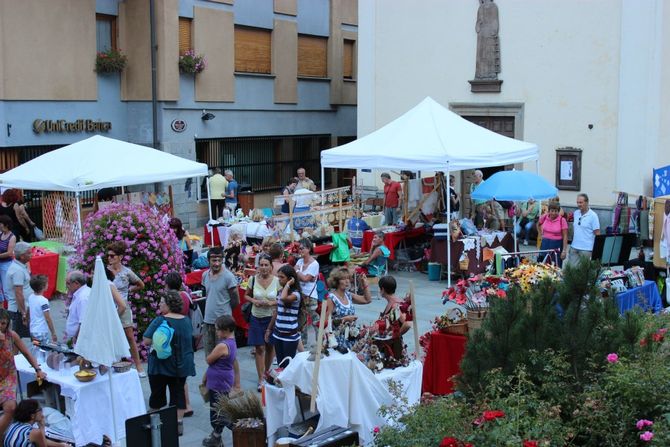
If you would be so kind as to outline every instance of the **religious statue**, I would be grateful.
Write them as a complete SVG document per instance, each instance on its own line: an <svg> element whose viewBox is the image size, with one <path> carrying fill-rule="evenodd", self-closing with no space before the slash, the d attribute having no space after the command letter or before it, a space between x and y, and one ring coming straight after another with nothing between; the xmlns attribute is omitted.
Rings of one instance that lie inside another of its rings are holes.
<svg viewBox="0 0 670 447"><path fill-rule="evenodd" d="M499 21L497 5L491 0L479 0L479 5L476 24L477 42L476 63L475 80L496 80L500 71Z"/></svg>

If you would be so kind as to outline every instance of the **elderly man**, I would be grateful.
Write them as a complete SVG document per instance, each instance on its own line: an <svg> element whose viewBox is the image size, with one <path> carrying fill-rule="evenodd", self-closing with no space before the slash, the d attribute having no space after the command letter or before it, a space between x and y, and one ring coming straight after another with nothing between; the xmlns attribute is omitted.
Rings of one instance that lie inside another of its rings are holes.
<svg viewBox="0 0 670 447"><path fill-rule="evenodd" d="M573 239L569 250L567 263L574 267L578 264L581 257L591 258L596 235L600 235L600 226L599 219L596 213L589 208L589 199L587 194L582 193L577 196L577 209L573 215Z"/></svg>
<svg viewBox="0 0 670 447"><path fill-rule="evenodd" d="M228 182L225 188L225 203L226 207L230 209L231 213L234 213L237 207L238 203L238 191L239 187L237 182L234 178L232 170L224 170L225 178Z"/></svg>
<svg viewBox="0 0 670 447"><path fill-rule="evenodd" d="M472 204L471 209L471 217L473 221L478 228L482 227L484 223L484 219L486 215L486 201L476 200L471 200ZM470 186L470 194L472 194L477 187L484 183L482 170L474 170L474 178L473 182Z"/></svg>
<svg viewBox="0 0 670 447"><path fill-rule="evenodd" d="M306 172L304 168L300 168L297 170L298 180L298 184L296 189L307 189L311 191L316 191L316 186L314 182L310 178L306 177Z"/></svg>
<svg viewBox="0 0 670 447"><path fill-rule="evenodd" d="M91 289L86 283L85 275L80 271L75 270L69 273L66 279L66 287L72 299L68 310L68 314L66 322L66 337L76 343L82 321L84 317L90 294Z"/></svg>
<svg viewBox="0 0 670 447"><path fill-rule="evenodd" d="M15 258L7 270L6 279L3 283L5 288L4 292L8 302L8 309L12 323L12 329L21 337L30 337L29 331L26 325L27 308L28 298L34 293L30 286L30 279L31 275L27 265L32 256L32 247L27 242L17 242L14 248L14 252Z"/></svg>

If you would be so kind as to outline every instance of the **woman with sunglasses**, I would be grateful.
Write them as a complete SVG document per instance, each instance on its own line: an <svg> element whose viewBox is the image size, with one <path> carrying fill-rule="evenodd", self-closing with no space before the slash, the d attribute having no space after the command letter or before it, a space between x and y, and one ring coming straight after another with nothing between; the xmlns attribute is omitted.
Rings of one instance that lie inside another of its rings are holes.
<svg viewBox="0 0 670 447"><path fill-rule="evenodd" d="M129 293L133 293L143 289L144 285L143 281L130 269L123 264L122 261L126 251L126 245L121 241L110 243L107 249L107 269L114 274L114 278L113 283L119 292L126 304L126 309L120 316L123 328L130 347L132 358L136 366L138 373L141 378L147 377L140 360L137 344L134 333L134 326L132 310L128 300Z"/></svg>
<svg viewBox="0 0 670 447"><path fill-rule="evenodd" d="M41 370L37 362L16 332L10 329L10 317L7 310L0 308L0 405L4 413L0 417L0 440L15 414L16 404L17 374L14 359L14 353L16 349L21 352L35 370L37 379L42 380L46 378L46 374Z"/></svg>
<svg viewBox="0 0 670 447"><path fill-rule="evenodd" d="M70 447L68 443L49 440L46 438L44 428L44 416L42 410L37 400L31 399L25 399L18 404L14 413L14 421L7 429L4 441L4 447Z"/></svg>
<svg viewBox="0 0 670 447"><path fill-rule="evenodd" d="M264 253L257 255L258 263L258 273L250 278L246 294L246 300L252 303L252 307L248 335L248 344L255 348L255 361L258 378L258 391L261 391L264 374L271 366L274 355L273 345L265 341L265 333L270 323L277 301L278 293L281 289L278 278L272 274L272 268L271 257Z"/></svg>

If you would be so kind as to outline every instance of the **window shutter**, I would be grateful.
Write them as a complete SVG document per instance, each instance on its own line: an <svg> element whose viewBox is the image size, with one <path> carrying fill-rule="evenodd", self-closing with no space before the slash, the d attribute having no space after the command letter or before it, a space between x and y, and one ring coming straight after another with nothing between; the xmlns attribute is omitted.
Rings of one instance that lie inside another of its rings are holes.
<svg viewBox="0 0 670 447"><path fill-rule="evenodd" d="M192 19L180 17L179 20L179 54L182 55L187 51L193 48L191 36L192 36Z"/></svg>
<svg viewBox="0 0 670 447"><path fill-rule="evenodd" d="M345 39L343 49L343 77L346 79L353 79L354 77L353 69L354 55L354 47L355 41L351 40Z"/></svg>
<svg viewBox="0 0 670 447"><path fill-rule="evenodd" d="M298 75L309 77L327 77L327 47L328 39L323 37L304 35L298 35Z"/></svg>
<svg viewBox="0 0 670 447"><path fill-rule="evenodd" d="M254 28L240 27L235 27L235 72L258 73L271 74L271 30Z"/></svg>

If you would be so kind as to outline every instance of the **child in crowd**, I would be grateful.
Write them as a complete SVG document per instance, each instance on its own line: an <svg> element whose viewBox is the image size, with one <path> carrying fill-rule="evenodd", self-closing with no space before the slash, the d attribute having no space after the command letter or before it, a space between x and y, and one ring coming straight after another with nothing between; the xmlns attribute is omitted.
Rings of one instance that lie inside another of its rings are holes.
<svg viewBox="0 0 670 447"><path fill-rule="evenodd" d="M209 391L210 413L210 420L213 430L209 437L203 439L203 447L216 447L223 446L221 436L224 426L231 427L230 422L218 415L215 408L219 398L223 395L227 396L233 386L234 380L234 371L233 366L236 356L237 347L235 340L235 331L236 325L232 315L223 315L216 320L215 325L219 342L206 359L209 366L206 373L206 385Z"/></svg>
<svg viewBox="0 0 670 447"><path fill-rule="evenodd" d="M57 342L57 336L54 327L53 321L50 314L50 308L49 301L43 296L48 284L48 276L41 274L31 276L30 283L33 293L28 299L27 308L27 316L31 337L43 343L49 342L49 334L53 342Z"/></svg>

